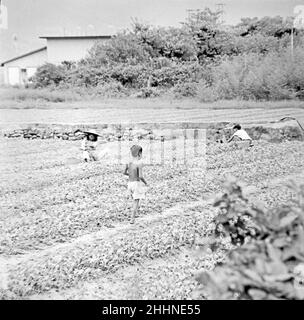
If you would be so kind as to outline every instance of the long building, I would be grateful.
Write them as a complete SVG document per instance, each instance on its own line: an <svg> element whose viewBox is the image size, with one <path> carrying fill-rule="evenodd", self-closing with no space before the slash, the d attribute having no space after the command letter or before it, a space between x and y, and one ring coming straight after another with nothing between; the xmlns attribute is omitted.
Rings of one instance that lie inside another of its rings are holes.
<svg viewBox="0 0 304 320"><path fill-rule="evenodd" d="M96 41L107 41L112 37L108 35L97 36L89 35L87 36L41 36L40 39L46 39L46 46L42 47L12 58L1 63L4 84L9 85L24 85L28 82L30 77L34 75L38 67L47 62L55 64L59 64L64 61L78 61L85 57Z"/></svg>

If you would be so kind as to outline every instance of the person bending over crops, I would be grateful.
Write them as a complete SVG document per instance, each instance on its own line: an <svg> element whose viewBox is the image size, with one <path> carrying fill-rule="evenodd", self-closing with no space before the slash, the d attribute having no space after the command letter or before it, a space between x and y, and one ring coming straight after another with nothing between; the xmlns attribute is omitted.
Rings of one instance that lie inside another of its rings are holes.
<svg viewBox="0 0 304 320"><path fill-rule="evenodd" d="M131 158L130 162L126 165L124 173L126 175L129 177L128 186L128 190L130 195L133 199L133 207L131 220L131 224L133 224L138 211L140 199L141 200L145 199L146 188L147 184L143 176L143 164L141 160L142 158L142 147L138 145L133 145L131 148Z"/></svg>
<svg viewBox="0 0 304 320"><path fill-rule="evenodd" d="M108 149L106 148L101 151L97 152L98 139L99 135L95 130L87 130L89 131L84 131L85 136L83 140L82 139L81 149L83 152L83 159L85 162L92 161L97 161L104 157L108 152Z"/></svg>
<svg viewBox="0 0 304 320"><path fill-rule="evenodd" d="M234 132L232 136L228 141L228 143L232 141L237 141L248 142L248 143L250 147L253 146L252 139L245 130L240 127L242 126L238 124L233 127Z"/></svg>

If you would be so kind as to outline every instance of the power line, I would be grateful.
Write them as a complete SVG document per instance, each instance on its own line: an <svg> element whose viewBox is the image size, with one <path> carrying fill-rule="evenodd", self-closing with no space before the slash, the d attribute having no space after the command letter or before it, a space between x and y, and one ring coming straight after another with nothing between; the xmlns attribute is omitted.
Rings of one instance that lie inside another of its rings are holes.
<svg viewBox="0 0 304 320"><path fill-rule="evenodd" d="M226 4L224 3L216 3L216 11L219 15L219 21L217 21L221 24L225 23L224 18L226 12L225 11ZM188 17L189 20L197 19L198 20L201 15L202 11L202 9L187 9Z"/></svg>
<svg viewBox="0 0 304 320"><path fill-rule="evenodd" d="M194 18L198 19L199 15L199 14L201 11L201 9L187 9L188 15L188 19L192 19Z"/></svg>

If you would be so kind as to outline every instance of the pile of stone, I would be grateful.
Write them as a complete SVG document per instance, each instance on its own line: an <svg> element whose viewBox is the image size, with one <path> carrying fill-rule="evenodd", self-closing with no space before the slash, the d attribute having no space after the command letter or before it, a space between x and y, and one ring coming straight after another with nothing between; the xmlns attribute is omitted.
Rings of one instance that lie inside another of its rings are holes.
<svg viewBox="0 0 304 320"><path fill-rule="evenodd" d="M26 129L19 129L4 133L4 136L8 138L14 138L37 139L54 139L71 140L71 141L83 139L84 135L83 130L68 130L37 128L28 128ZM162 137L158 137L150 131L142 129L138 130L134 130L129 128L123 130L107 129L103 130L99 130L100 140L105 141L125 140L144 139L159 139Z"/></svg>
<svg viewBox="0 0 304 320"><path fill-rule="evenodd" d="M5 137L11 138L15 138L36 139L53 139L72 140L78 140L82 138L82 137L75 135L74 132L61 132L57 130L50 130L34 128L29 128L25 129L18 129L11 132L5 133L4 134Z"/></svg>
<svg viewBox="0 0 304 320"><path fill-rule="evenodd" d="M4 133L4 137L13 138L38 139L54 139L71 140L71 141L84 139L84 135L83 131L90 129L85 127L77 128L74 126L44 126L34 126L26 129L18 129ZM100 140L106 142L130 140L131 141L143 139L161 140L163 136L167 140L172 140L172 133L171 129L159 129L157 128L149 129L114 126L109 126L100 128L96 127L96 131L100 134ZM272 142L277 142L289 140L303 140L303 132L297 127L288 126L280 128L269 128L262 126L256 126L254 127L245 128L249 135L255 140L266 140ZM209 126L207 129L207 141L210 143L227 141L233 133L233 131L227 127L227 123L218 123ZM184 132L182 129L177 131L179 131L179 135L183 136Z"/></svg>

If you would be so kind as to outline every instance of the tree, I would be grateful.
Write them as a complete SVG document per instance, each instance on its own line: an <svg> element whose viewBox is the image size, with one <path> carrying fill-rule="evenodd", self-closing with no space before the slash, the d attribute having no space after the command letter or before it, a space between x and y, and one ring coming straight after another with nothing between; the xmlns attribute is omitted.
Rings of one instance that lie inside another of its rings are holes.
<svg viewBox="0 0 304 320"><path fill-rule="evenodd" d="M148 25L135 22L133 25L133 31L139 40L143 47L145 51L149 54L151 58L162 57L173 59L179 59L184 61L188 60L195 59L197 54L197 50L196 43L190 33L184 28L176 28L172 27L166 28L162 27L158 28L153 28Z"/></svg>
<svg viewBox="0 0 304 320"><path fill-rule="evenodd" d="M57 85L64 81L67 75L67 70L63 65L59 65L59 66L49 63L45 63L45 64L39 67L36 72L32 79L33 83L35 87L45 87L51 85Z"/></svg>
<svg viewBox="0 0 304 320"><path fill-rule="evenodd" d="M240 29L240 35L243 36L252 35L258 33L267 36L271 36L275 37L280 38L286 34L290 34L293 22L293 18L289 17L285 19L280 16L270 17L266 16L258 20L258 17L252 18L242 18L240 23L236 27Z"/></svg>
<svg viewBox="0 0 304 320"><path fill-rule="evenodd" d="M219 23L220 13L217 11L213 11L208 8L203 9L205 10L199 10L193 13L188 17L183 25L185 30L187 30L192 36L196 44L197 48L197 57L202 64L207 60L211 59L213 60L217 57L221 55L228 55L236 53L234 43L234 35L231 29L227 28L226 29Z"/></svg>
<svg viewBox="0 0 304 320"><path fill-rule="evenodd" d="M129 33L123 32L110 39L108 42L97 42L89 52L86 62L92 65L96 66L107 65L115 63L124 63L133 64L133 65L147 61L149 61L149 56L141 44L138 39L133 33Z"/></svg>

